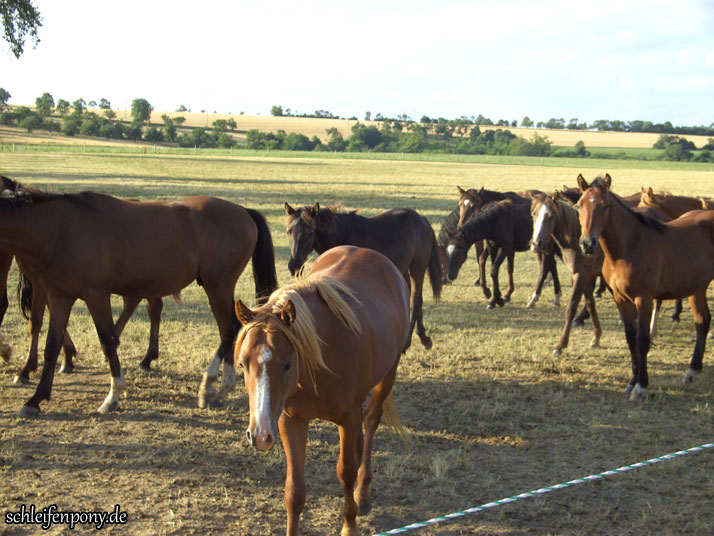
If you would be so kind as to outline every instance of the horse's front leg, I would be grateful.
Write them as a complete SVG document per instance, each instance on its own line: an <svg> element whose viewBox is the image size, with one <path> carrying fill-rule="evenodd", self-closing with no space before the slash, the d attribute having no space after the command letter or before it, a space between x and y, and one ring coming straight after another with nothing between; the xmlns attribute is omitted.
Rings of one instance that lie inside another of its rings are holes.
<svg viewBox="0 0 714 536"><path fill-rule="evenodd" d="M487 309L493 309L497 305L502 307L505 302L501 296L498 279L499 270L502 263L509 254L505 248L500 248L496 257L491 266L491 275L493 286L493 293Z"/></svg>
<svg viewBox="0 0 714 536"><path fill-rule="evenodd" d="M684 378L684 383L691 383L694 379L697 373L701 372L703 365L703 356L705 348L707 336L711 320L711 314L708 307L706 296L706 288L697 291L694 295L689 297L690 306L694 317L696 332L696 341L692 357L689 368Z"/></svg>
<svg viewBox="0 0 714 536"><path fill-rule="evenodd" d="M505 302L510 302L511 296L515 289L513 277L514 264L515 252L511 251L507 257L507 265L508 283L508 287L506 293L503 298Z"/></svg>
<svg viewBox="0 0 714 536"><path fill-rule="evenodd" d="M147 299L147 309L150 322L150 330L149 345L145 356L139 366L145 370L150 370L151 362L158 358L159 348L159 336L161 316L163 306L163 302L161 298Z"/></svg>
<svg viewBox="0 0 714 536"><path fill-rule="evenodd" d="M653 308L653 299L649 297L640 297L635 298L635 303L637 314L636 335L636 348L639 364L638 370L635 378L636 382L630 398L632 400L638 400L645 399L646 395L646 388L648 384L647 356L650 346L650 323L652 318Z"/></svg>
<svg viewBox="0 0 714 536"><path fill-rule="evenodd" d="M634 304L623 297L616 295L615 300L624 328L625 335L631 357L631 362L632 376L628 385L625 390L625 394L631 394L637 382L637 378L639 370L639 359L637 349L637 310Z"/></svg>
<svg viewBox="0 0 714 536"><path fill-rule="evenodd" d="M284 500L287 512L287 522L286 535L291 536L297 536L299 532L299 519L306 500L305 466L306 448L308 433L308 420L289 417L282 413L278 422L281 439L285 453L287 466L284 493Z"/></svg>
<svg viewBox="0 0 714 536"><path fill-rule="evenodd" d="M543 253L537 250L536 255L539 265L539 275L534 293L530 296L526 304L526 308L535 308L538 300L539 300L543 285L544 285L546 277L545 259Z"/></svg>
<svg viewBox="0 0 714 536"><path fill-rule="evenodd" d="M361 407L359 407L345 416L338 425L340 436L340 453L337 468L337 475L344 488L344 503L343 510L344 522L340 536L358 536L359 532L357 528L356 519L358 512L358 507L354 497L355 483L357 479L359 466L358 451L358 443L362 438L362 428Z"/></svg>
<svg viewBox="0 0 714 536"><path fill-rule="evenodd" d="M487 243L482 241L483 245L482 251L478 257L479 273L479 278L476 284L480 284L483 293L486 299L490 299L492 295L491 291L488 287L486 281L485 268L487 260L490 256L492 267L497 255L497 249Z"/></svg>
<svg viewBox="0 0 714 536"><path fill-rule="evenodd" d="M565 313L565 325L560 339L553 352L556 356L561 354L563 349L568 346L570 332L577 308L584 290L584 277L580 274L573 274L573 290L567 307Z"/></svg>

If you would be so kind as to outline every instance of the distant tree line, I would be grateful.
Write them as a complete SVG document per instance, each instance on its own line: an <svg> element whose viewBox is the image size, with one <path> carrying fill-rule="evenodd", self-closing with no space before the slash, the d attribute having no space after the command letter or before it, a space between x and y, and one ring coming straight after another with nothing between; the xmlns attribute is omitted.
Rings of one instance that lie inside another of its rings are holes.
<svg viewBox="0 0 714 536"><path fill-rule="evenodd" d="M61 98L56 102L51 94L47 92L36 99L34 110L22 105L11 109L6 105L11 96L7 90L0 88L0 124L18 126L30 132L37 130L60 132L67 136L77 135L159 143L164 142L177 144L182 147L213 147L230 148L236 144L236 139L228 133L236 130L237 125L234 119L213 121L213 129L195 128L188 133L178 134L178 129L185 121L184 117L170 117L165 114L161 117L163 125L158 127L149 123L153 107L146 99L138 98L133 100L131 106L131 121L118 120L110 102L102 97L98 103L92 100L87 103L83 98L77 99L71 103Z"/></svg>

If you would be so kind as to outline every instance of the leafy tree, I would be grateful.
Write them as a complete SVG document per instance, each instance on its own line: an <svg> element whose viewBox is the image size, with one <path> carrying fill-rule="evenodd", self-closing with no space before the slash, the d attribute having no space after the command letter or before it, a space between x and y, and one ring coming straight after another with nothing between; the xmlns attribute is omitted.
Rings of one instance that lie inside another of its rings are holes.
<svg viewBox="0 0 714 536"><path fill-rule="evenodd" d="M141 123L145 123L149 121L153 108L147 100L142 98L133 99L131 106L131 115L134 122Z"/></svg>
<svg viewBox="0 0 714 536"><path fill-rule="evenodd" d="M237 124L235 120L233 118L229 118L226 122L226 123L227 128L234 132L237 127Z"/></svg>
<svg viewBox="0 0 714 536"><path fill-rule="evenodd" d="M59 99L57 102L56 107L56 111L63 117L66 115L70 107L70 103L64 99Z"/></svg>
<svg viewBox="0 0 714 536"><path fill-rule="evenodd" d="M143 132L142 123L138 122L132 122L131 125L126 128L125 133L126 138L133 141L137 141L141 140Z"/></svg>
<svg viewBox="0 0 714 536"><path fill-rule="evenodd" d="M155 143L164 141L164 137L162 132L152 125L151 127L147 128L144 134L144 140Z"/></svg>
<svg viewBox="0 0 714 536"><path fill-rule="evenodd" d="M169 142L173 142L176 140L177 132L177 128L173 119L167 115L163 113L162 118L164 122L164 139Z"/></svg>
<svg viewBox="0 0 714 536"><path fill-rule="evenodd" d="M50 116L52 112L53 107L55 106L55 102L51 94L46 92L41 96L36 99L36 108L38 113L41 118L45 118Z"/></svg>
<svg viewBox="0 0 714 536"><path fill-rule="evenodd" d="M107 110L111 109L111 103L105 98L101 98L99 104L99 108L102 109Z"/></svg>
<svg viewBox="0 0 714 536"><path fill-rule="evenodd" d="M714 151L714 138L708 138L707 143L707 144L702 147L703 150Z"/></svg>
<svg viewBox="0 0 714 536"><path fill-rule="evenodd" d="M4 109L7 105L7 103L11 97L11 95L8 91L3 88L0 88L0 112L4 110Z"/></svg>
<svg viewBox="0 0 714 536"><path fill-rule="evenodd" d="M73 110L73 114L79 117L81 117L83 113L86 108L86 104L84 100L85 99L80 98L73 101L72 106Z"/></svg>
<svg viewBox="0 0 714 536"><path fill-rule="evenodd" d="M105 109L103 113L103 114L108 120L112 120L116 118L116 114L113 110L109 109Z"/></svg>
<svg viewBox="0 0 714 536"><path fill-rule="evenodd" d="M524 116L524 117L521 121L521 126L524 127L528 128L533 126L535 124L534 123L528 116Z"/></svg>
<svg viewBox="0 0 714 536"><path fill-rule="evenodd" d="M179 112L190 112L190 110L184 105L182 103L176 111Z"/></svg>
<svg viewBox="0 0 714 536"><path fill-rule="evenodd" d="M337 128L333 127L326 131L328 136L328 140L327 147L330 151L334 151L339 152L345 151L347 144L342 135Z"/></svg>
<svg viewBox="0 0 714 536"><path fill-rule="evenodd" d="M178 126L180 127L186 120L186 118L182 116L178 116L173 118L173 122Z"/></svg>
<svg viewBox="0 0 714 536"><path fill-rule="evenodd" d="M0 21L3 31L3 39L10 44L11 51L18 60L24 49L25 39L29 35L34 42L33 47L39 42L38 34L38 30L42 25L42 19L39 12L30 0L2 0L0 3Z"/></svg>
<svg viewBox="0 0 714 536"><path fill-rule="evenodd" d="M279 117L284 115L283 109L282 106L275 105L273 105L270 112L272 116Z"/></svg>
<svg viewBox="0 0 714 536"><path fill-rule="evenodd" d="M372 115L370 111L367 111L365 114L365 118L364 116L365 121L370 121L371 119L371 115Z"/></svg>
<svg viewBox="0 0 714 536"><path fill-rule="evenodd" d="M19 122L19 127L26 129L29 134L34 130L40 128L42 125L42 119L38 114L34 113L29 113Z"/></svg>
<svg viewBox="0 0 714 536"><path fill-rule="evenodd" d="M580 140L574 145L575 155L578 157L589 157L591 153L590 152L586 150L584 142Z"/></svg>
<svg viewBox="0 0 714 536"><path fill-rule="evenodd" d="M91 108L96 108L97 106L97 102L94 100L90 100L88 103L88 107Z"/></svg>
<svg viewBox="0 0 714 536"><path fill-rule="evenodd" d="M79 133L81 119L77 116L73 114L65 118L63 123L62 132L67 136L74 136Z"/></svg>

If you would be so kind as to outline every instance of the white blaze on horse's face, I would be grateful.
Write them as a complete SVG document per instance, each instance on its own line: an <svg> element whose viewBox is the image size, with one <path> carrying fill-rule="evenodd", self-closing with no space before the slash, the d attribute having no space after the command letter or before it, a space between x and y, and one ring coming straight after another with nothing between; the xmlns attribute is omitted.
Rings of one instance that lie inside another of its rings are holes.
<svg viewBox="0 0 714 536"><path fill-rule="evenodd" d="M452 255L454 251L456 246L453 244L449 244L446 250L448 255L450 256Z"/></svg>
<svg viewBox="0 0 714 536"><path fill-rule="evenodd" d="M539 246L549 243L549 238L553 230L552 222L554 214L552 209L547 204L542 204L538 212L533 228L533 234L531 242L531 249L538 252Z"/></svg>

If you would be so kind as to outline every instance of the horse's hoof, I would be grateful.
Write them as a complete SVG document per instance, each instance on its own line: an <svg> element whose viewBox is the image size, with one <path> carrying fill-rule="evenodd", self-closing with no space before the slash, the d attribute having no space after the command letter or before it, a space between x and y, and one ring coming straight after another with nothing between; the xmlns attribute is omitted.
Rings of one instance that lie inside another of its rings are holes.
<svg viewBox="0 0 714 536"><path fill-rule="evenodd" d="M625 394L629 394L633 391L634 385L630 384L628 384L624 391Z"/></svg>
<svg viewBox="0 0 714 536"><path fill-rule="evenodd" d="M144 371L147 372L151 372L152 370L150 365L150 361L149 363L145 363L142 361L138 366L139 369Z"/></svg>
<svg viewBox="0 0 714 536"><path fill-rule="evenodd" d="M502 300L499 300L504 303L510 303L511 300L510 295L506 295Z"/></svg>
<svg viewBox="0 0 714 536"><path fill-rule="evenodd" d="M28 385L30 383L29 378L24 377L22 376L16 375L13 379L13 383L16 384Z"/></svg>
<svg viewBox="0 0 714 536"><path fill-rule="evenodd" d="M488 288L484 288L483 291L483 293L486 299L490 299L492 294L490 290Z"/></svg>
<svg viewBox="0 0 714 536"><path fill-rule="evenodd" d="M487 307L488 310L492 310L495 309L495 305L493 303L489 303Z"/></svg>
<svg viewBox="0 0 714 536"><path fill-rule="evenodd" d="M553 356L560 356L562 353L562 349L558 348L557 348L553 350Z"/></svg>
<svg viewBox="0 0 714 536"><path fill-rule="evenodd" d="M24 405L18 413L18 417L23 418L34 418L38 416L40 412L39 407Z"/></svg>
<svg viewBox="0 0 714 536"><path fill-rule="evenodd" d="M600 298L602 297L602 293L600 292L596 292L592 295L596 298Z"/></svg>
<svg viewBox="0 0 714 536"><path fill-rule="evenodd" d="M423 337L425 338L421 339L422 344L425 349L431 349L433 344L432 340L428 337Z"/></svg>
<svg viewBox="0 0 714 536"><path fill-rule="evenodd" d="M684 377L683 381L684 385L692 383L696 377L697 373L698 372L693 369L689 368Z"/></svg>
<svg viewBox="0 0 714 536"><path fill-rule="evenodd" d="M600 347L599 342L591 342L588 348L595 349Z"/></svg>
<svg viewBox="0 0 714 536"><path fill-rule="evenodd" d="M672 323L679 323L680 321L680 319L678 315L672 315L671 318ZM709 338L712 338L711 333Z"/></svg>
<svg viewBox="0 0 714 536"><path fill-rule="evenodd" d="M632 390L630 394L629 401L638 401L646 399L646 390L637 383Z"/></svg>
<svg viewBox="0 0 714 536"><path fill-rule="evenodd" d="M117 411L119 408L119 403L118 401L114 401L109 403L105 402L98 408L97 412L100 414L108 414L108 413Z"/></svg>
<svg viewBox="0 0 714 536"><path fill-rule="evenodd" d="M60 366L59 373L66 374L70 374L74 372L74 366L65 366L64 364Z"/></svg>
<svg viewBox="0 0 714 536"><path fill-rule="evenodd" d="M364 516L368 514L371 510L372 506L372 502L367 502L369 503L361 504L358 503L358 516Z"/></svg>
<svg viewBox="0 0 714 536"><path fill-rule="evenodd" d="M576 327L583 327L584 325L584 321L578 320L574 320L573 322L573 326Z"/></svg>
<svg viewBox="0 0 714 536"><path fill-rule="evenodd" d="M10 346L8 345L3 345L0 349L0 356L5 363L9 363L12 354L12 350Z"/></svg>

